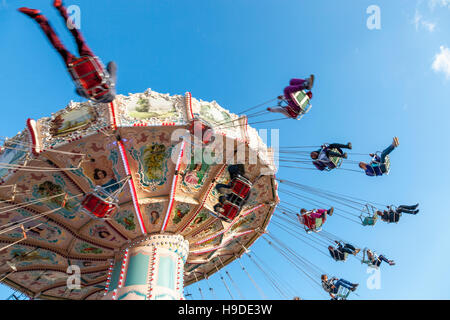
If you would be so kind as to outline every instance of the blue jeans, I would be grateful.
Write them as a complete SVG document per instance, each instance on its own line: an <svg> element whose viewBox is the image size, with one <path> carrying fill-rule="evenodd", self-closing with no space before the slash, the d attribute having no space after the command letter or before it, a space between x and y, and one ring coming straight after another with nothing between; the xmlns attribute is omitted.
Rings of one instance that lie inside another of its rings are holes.
<svg viewBox="0 0 450 320"><path fill-rule="evenodd" d="M353 284L350 282L344 279L338 279L334 284L336 288L336 293L337 291L338 290L340 286L342 286L348 289L352 289L353 288Z"/></svg>
<svg viewBox="0 0 450 320"><path fill-rule="evenodd" d="M386 173L387 171L386 165L385 164L385 160L388 154L389 155L395 148L396 147L392 144L391 144L381 153L380 158L380 169L382 173Z"/></svg>

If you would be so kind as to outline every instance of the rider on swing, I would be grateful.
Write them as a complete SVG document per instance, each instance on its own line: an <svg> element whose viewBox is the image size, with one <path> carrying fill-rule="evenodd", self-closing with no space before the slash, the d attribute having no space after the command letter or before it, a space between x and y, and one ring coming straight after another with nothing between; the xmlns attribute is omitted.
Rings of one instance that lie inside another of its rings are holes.
<svg viewBox="0 0 450 320"><path fill-rule="evenodd" d="M388 169L386 165L386 159L389 154L399 145L399 141L397 137L394 137L392 144L383 151L379 157L377 154L370 154L372 160L369 164L362 162L359 163L359 167L365 171L366 175L371 176L380 176L388 172Z"/></svg>
<svg viewBox="0 0 450 320"><path fill-rule="evenodd" d="M116 77L117 68L116 64L111 61L107 66L106 71L100 60L94 54L87 45L79 30L74 25L70 30L76 41L80 57L76 57L65 48L46 18L39 10L22 7L17 10L27 15L37 22L53 46L62 57L77 87L76 92L81 96L99 103L108 103L114 100L116 93L115 87L117 76ZM54 0L53 4L65 21L67 26L70 23L68 13L61 0Z"/></svg>
<svg viewBox="0 0 450 320"><path fill-rule="evenodd" d="M398 206L395 210L392 206L387 206L388 210L384 210L383 212L379 211L376 211L376 214L381 217L381 221L382 220L389 223L394 223L398 222L402 213L406 213L416 215L419 211L420 210L416 208L420 205L418 204L412 206L402 205Z"/></svg>
<svg viewBox="0 0 450 320"><path fill-rule="evenodd" d="M323 225L325 223L327 215L332 216L334 209L332 206L329 210L323 209L315 209L311 211L307 211L306 209L302 208L300 212L302 214L296 214L300 223L308 228L309 231L313 231L317 229L320 220L320 225Z"/></svg>
<svg viewBox="0 0 450 320"><path fill-rule="evenodd" d="M336 247L330 246L328 248L329 252L333 259L337 261L345 261L346 257L345 253L349 254L352 254L356 256L360 251L360 249L356 248L352 245L347 243L342 244L339 240L334 242L338 245Z"/></svg>
<svg viewBox="0 0 450 320"><path fill-rule="evenodd" d="M367 258L369 260L364 260L361 262L366 263L375 267L379 267L383 261L387 263L391 266L395 265L395 262L392 260L387 259L386 257L382 255L378 255L373 252L369 249L366 250Z"/></svg>
<svg viewBox="0 0 450 320"><path fill-rule="evenodd" d="M312 93L310 90L312 89L314 82L314 75L312 75L307 79L294 79L296 78L290 80L290 85L284 89L284 95L278 97L279 100L283 100L287 102L289 106L281 106L274 108L267 108L268 112L281 113L290 118L296 119L300 114L303 111L296 101L292 100L292 95L300 91L305 90L309 90L306 93L309 99L312 99Z"/></svg>
<svg viewBox="0 0 450 320"><path fill-rule="evenodd" d="M332 299L334 300L338 297L334 296L338 293L340 286L344 287L352 291L355 291L358 286L358 284L354 284L344 279L339 279L334 277L330 279L329 280L327 275L323 274L321 277L322 285L323 289L327 292L328 292Z"/></svg>
<svg viewBox="0 0 450 320"><path fill-rule="evenodd" d="M336 167L334 163L330 159L330 157L335 157L347 159L347 153L342 153L340 149L352 149L352 144L350 142L345 145L343 144L335 143L327 145L327 144L322 145L321 149L311 152L310 157L314 160L313 163L318 170L322 171L328 168L332 169ZM338 149L339 153L332 150L332 149Z"/></svg>

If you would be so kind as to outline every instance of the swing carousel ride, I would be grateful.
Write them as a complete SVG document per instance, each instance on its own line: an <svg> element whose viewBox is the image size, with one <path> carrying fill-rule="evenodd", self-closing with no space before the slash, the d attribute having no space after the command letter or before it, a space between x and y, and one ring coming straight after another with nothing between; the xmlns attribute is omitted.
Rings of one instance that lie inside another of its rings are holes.
<svg viewBox="0 0 450 320"><path fill-rule="evenodd" d="M324 144L320 146L283 146L276 152L268 148L251 124L302 118L311 108L313 75L306 80L292 79L284 95L242 111L239 117L213 102L198 100L187 93L183 96L157 93L151 90L126 96L112 94L113 81L107 82L109 76L96 56L85 55L67 65L79 92L90 100L71 103L63 109L38 120L28 119L24 130L13 137L4 139L0 152L0 281L17 291L12 298L96 300L100 299L129 300L183 299L192 295L185 289L191 284L206 281L212 294L209 276L218 274L230 297L234 299L230 287L245 299L229 272L225 269L226 281L221 270L236 260L262 297L266 297L242 262L243 255L252 262L282 299L298 297L298 291L254 251L247 250L260 237L317 289L325 288L333 299L345 300L357 286L340 278L338 287L327 288L327 272L299 253L297 244L280 239L275 231L266 231L269 223L285 235L289 235L334 260L344 262L351 256L370 267L378 268L382 262L395 263L358 244L351 243L325 229L331 216L367 227L374 227L378 221L398 222L402 212L416 214L417 205L398 208L378 203L306 185L276 177L275 156L281 167L329 172L339 170L364 172L353 167L357 164L372 175L387 175L390 169L389 153L398 146L398 138L384 152L369 154L374 158L370 164L348 159L364 154L344 153L342 149L352 149L351 144ZM283 113L283 118L252 122L248 120L270 113ZM24 12L41 22L43 18L31 9L21 8ZM111 102L102 102L103 95L111 96Z"/></svg>
<svg viewBox="0 0 450 320"><path fill-rule="evenodd" d="M0 272L5 284L33 298L50 299L182 299L184 286L207 277L239 257L264 231L278 201L274 171L273 156L257 134L256 130L248 126L246 120L228 112L216 103L196 100L188 93L184 96L170 96L149 90L144 93L118 97L111 104L74 103L46 118L27 121L26 129L4 143L1 154L0 217L0 242L2 246L0 257ZM81 289L69 290L67 284L68 266L79 266L81 277ZM243 156L240 174L234 174L226 162L214 156L222 154L230 159ZM221 200L223 190L214 188L218 183L227 184L231 183L231 192ZM204 156L209 147L211 162ZM200 162L193 161L200 151ZM219 202L223 210L214 210ZM233 127L224 124L234 122Z"/></svg>

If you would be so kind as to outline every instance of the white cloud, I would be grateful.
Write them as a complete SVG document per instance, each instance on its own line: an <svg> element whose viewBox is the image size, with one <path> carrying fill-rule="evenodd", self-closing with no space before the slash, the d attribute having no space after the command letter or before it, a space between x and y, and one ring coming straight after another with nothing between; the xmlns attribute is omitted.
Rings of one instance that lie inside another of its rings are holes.
<svg viewBox="0 0 450 320"><path fill-rule="evenodd" d="M416 10L413 22L417 30L422 27L430 32L432 32L435 30L436 26L436 24L432 22L424 20L422 16L418 10Z"/></svg>
<svg viewBox="0 0 450 320"><path fill-rule="evenodd" d="M442 46L440 48L440 53L436 54L432 65L432 69L436 72L441 72L445 74L448 80L449 78L450 80L450 49L446 47Z"/></svg>
<svg viewBox="0 0 450 320"><path fill-rule="evenodd" d="M441 7L445 7L450 8L450 0L429 0L429 2L428 2L431 9L434 10L437 6Z"/></svg>

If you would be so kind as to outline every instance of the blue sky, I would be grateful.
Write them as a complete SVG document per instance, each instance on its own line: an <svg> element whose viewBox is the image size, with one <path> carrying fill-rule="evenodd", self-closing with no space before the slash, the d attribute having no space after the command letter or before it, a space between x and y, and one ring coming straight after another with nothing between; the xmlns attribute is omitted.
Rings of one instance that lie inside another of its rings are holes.
<svg viewBox="0 0 450 320"><path fill-rule="evenodd" d="M187 1L176 0L160 1L137 0L129 1L65 1L81 7L81 28L91 48L105 61L116 60L119 70L118 93L141 92L148 88L164 93L181 94L190 90L195 98L215 101L235 113L279 95L290 78L316 75L312 110L300 121L289 120L254 125L258 128L280 129L280 146L301 146L318 145L324 142L352 142L356 153L367 153L385 148L395 134L400 138L400 146L392 155L392 168L390 176L371 178L359 173L342 170L328 173L281 168L277 176L309 185L383 203L406 204L420 203L421 212L416 216L403 216L399 224L391 225L380 223L370 229L350 223L338 216L330 218L325 229L362 246L372 247L396 261L396 267L382 266L380 291L366 288L367 270L355 259L338 264L272 226L268 230L327 272L361 284L355 299L449 299L448 269L450 242L447 229L450 222L448 211L449 175L445 167L450 151L448 147L450 108L450 2L446 0L388 0L304 1L297 0ZM11 136L23 128L28 117L36 119L62 108L71 100L80 101L62 62L35 24L15 11L16 1L0 1L0 38L3 43L1 52L0 99L4 116L0 118L1 136ZM279 277L296 288L298 296L307 299L326 299L326 295L309 285L305 277L289 265L260 238L251 249L259 257L272 263ZM26 5L43 9L66 45L75 53L74 43L49 1L30 0ZM247 298L260 299L258 292L236 262L227 269ZM280 298L248 259L243 257L244 264L269 298ZM368 5L378 5L381 10L381 30L369 30L366 26ZM219 277L215 275L209 280L219 298L229 298ZM186 290L196 298L201 298L195 283ZM0 298L6 298L10 291L0 286ZM199 285L208 298L208 287L203 280ZM267 114L261 120L280 118L278 114ZM281 201L293 202L281 194Z"/></svg>

